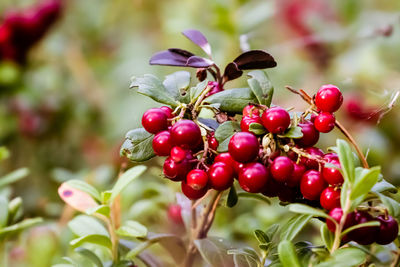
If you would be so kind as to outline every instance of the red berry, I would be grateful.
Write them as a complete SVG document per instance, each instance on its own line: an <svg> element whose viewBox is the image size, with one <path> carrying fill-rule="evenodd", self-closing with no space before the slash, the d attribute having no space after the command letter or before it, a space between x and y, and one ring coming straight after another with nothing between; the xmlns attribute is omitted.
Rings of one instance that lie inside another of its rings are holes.
<svg viewBox="0 0 400 267"><path fill-rule="evenodd" d="M242 112L243 116L258 116L259 118L260 113L258 108L257 108L253 105L248 105L244 107Z"/></svg>
<svg viewBox="0 0 400 267"><path fill-rule="evenodd" d="M323 178L328 184L333 185L338 185L343 183L343 177L339 169L336 168L332 167L324 167L322 170L322 176ZM340 169L340 165L339 161L335 160L328 160L329 163L332 164L336 165Z"/></svg>
<svg viewBox="0 0 400 267"><path fill-rule="evenodd" d="M376 218L380 222L379 233L377 236L376 243L380 244L381 245L385 245L390 243L394 241L398 235L399 228L398 225L397 221L391 216L389 215L385 220L385 216L381 215Z"/></svg>
<svg viewBox="0 0 400 267"><path fill-rule="evenodd" d="M161 156L167 156L169 155L172 148L172 144L169 131L163 131L156 134L152 142L152 146L154 151L156 155Z"/></svg>
<svg viewBox="0 0 400 267"><path fill-rule="evenodd" d="M329 153L325 154L323 158L327 161L330 162L332 160L339 161L339 158L337 154L335 153Z"/></svg>
<svg viewBox="0 0 400 267"><path fill-rule="evenodd" d="M340 221L343 215L343 210L340 208L334 208L329 212L329 216L330 216L338 223L340 223ZM327 227L331 232L335 232L336 228L335 224L329 219L326 220Z"/></svg>
<svg viewBox="0 0 400 267"><path fill-rule="evenodd" d="M313 170L308 170L303 176L300 183L300 188L301 192L304 197L305 198L309 200L315 200L319 199L322 192L325 189L326 185L325 181L322 178L320 172Z"/></svg>
<svg viewBox="0 0 400 267"><path fill-rule="evenodd" d="M319 163L317 160L305 157L301 157L301 161L300 159L301 164L305 165L307 169L319 169ZM305 152L314 158L322 158L324 155L323 151L321 149L314 147L310 147L305 149Z"/></svg>
<svg viewBox="0 0 400 267"><path fill-rule="evenodd" d="M280 156L275 159L271 165L270 170L271 173L273 178L279 182L286 182L292 174L292 173L294 169L293 163L288 157L284 156Z"/></svg>
<svg viewBox="0 0 400 267"><path fill-rule="evenodd" d="M338 87L334 86L335 85L327 84L329 85L325 85L321 86L317 93L315 97L315 103L318 109L322 111L330 112L334 112L338 110L340 107L343 101L343 97L341 92Z"/></svg>
<svg viewBox="0 0 400 267"><path fill-rule="evenodd" d="M174 144L187 148L195 148L200 144L202 140L201 133L199 126L197 124L190 120L182 119L174 124L171 129L171 137Z"/></svg>
<svg viewBox="0 0 400 267"><path fill-rule="evenodd" d="M204 188L199 190L195 190L191 187L188 185L187 185L185 181L182 181L181 184L181 189L184 195L188 198L192 200L194 200L198 199L202 197L207 193L208 189L209 188L205 187Z"/></svg>
<svg viewBox="0 0 400 267"><path fill-rule="evenodd" d="M142 120L142 124L146 131L150 133L155 134L161 131L166 130L168 126L167 117L167 116L164 111L159 108L154 108L147 110L143 115Z"/></svg>
<svg viewBox="0 0 400 267"><path fill-rule="evenodd" d="M168 210L167 214L169 219L176 224L183 225L184 222L183 221L181 211L181 206L177 204L172 204L168 206Z"/></svg>
<svg viewBox="0 0 400 267"><path fill-rule="evenodd" d="M253 162L254 163L249 163L244 166L239 175L239 183L242 189L248 192L254 193L258 193L262 191L265 187L269 178L269 173L267 168L263 165L261 163Z"/></svg>
<svg viewBox="0 0 400 267"><path fill-rule="evenodd" d="M300 185L300 182L302 177L306 170L306 169L304 165L294 163L293 166L294 166L292 174L289 177L286 182L289 187L296 187Z"/></svg>
<svg viewBox="0 0 400 267"><path fill-rule="evenodd" d="M314 122L315 128L320 132L327 133L331 131L335 126L335 117L332 113L326 112L321 112L316 118Z"/></svg>
<svg viewBox="0 0 400 267"><path fill-rule="evenodd" d="M340 207L340 190L336 190L332 187L327 187L321 194L320 199L320 203L323 208L327 210L332 210L332 209Z"/></svg>
<svg viewBox="0 0 400 267"><path fill-rule="evenodd" d="M174 162L179 163L183 161L185 159L190 158L190 153L189 151L177 146L174 146L170 151L170 157Z"/></svg>
<svg viewBox="0 0 400 267"><path fill-rule="evenodd" d="M213 132L209 135L208 140L208 142L209 148L216 151L219 145L219 144L217 140L214 135L214 132Z"/></svg>
<svg viewBox="0 0 400 267"><path fill-rule="evenodd" d="M259 143L255 135L247 132L239 132L234 134L230 140L228 147L229 152L233 159L239 162L245 163L253 161L257 158L259 151Z"/></svg>
<svg viewBox="0 0 400 267"><path fill-rule="evenodd" d="M188 174L186 180L187 185L191 187L196 190L199 190L207 186L209 178L208 177L207 172L203 171L205 170L197 169L192 169Z"/></svg>
<svg viewBox="0 0 400 267"><path fill-rule="evenodd" d="M191 166L190 162L186 159L179 163L174 162L169 156L165 161L163 167L163 172L165 176L169 179L173 181L180 181L185 179L187 175L191 168Z"/></svg>
<svg viewBox="0 0 400 267"><path fill-rule="evenodd" d="M294 201L296 196L296 192L295 189L284 185L283 184L278 192L278 197L280 201L285 202L292 202Z"/></svg>
<svg viewBox="0 0 400 267"><path fill-rule="evenodd" d="M377 238L379 233L379 226L371 226L367 227L362 227L354 230L348 233L348 237L352 240L362 245L369 245L373 243ZM362 211L358 211L354 213L353 212L354 219L354 223L356 224L360 224L375 220L368 212Z"/></svg>
<svg viewBox="0 0 400 267"><path fill-rule="evenodd" d="M242 167L243 169L244 164L239 162L235 161L232 157L228 152L224 152L219 154L215 157L214 162L222 162L230 166L231 166L234 170L237 175L241 169Z"/></svg>
<svg viewBox="0 0 400 267"><path fill-rule="evenodd" d="M305 122L307 123L299 123L298 126L300 127L303 134L303 137L295 140L296 144L303 147L309 147L314 145L318 142L319 138L319 132L315 129L314 124L310 122Z"/></svg>
<svg viewBox="0 0 400 267"><path fill-rule="evenodd" d="M171 107L166 106L163 106L159 108L164 111L164 113L168 116L166 117L170 119L174 117L173 113L173 109L169 108Z"/></svg>
<svg viewBox="0 0 400 267"><path fill-rule="evenodd" d="M234 179L234 169L230 166L222 162L217 162L213 164L212 164L208 171L209 181L210 186L214 189L217 190L222 191L227 189L231 187L233 183Z"/></svg>
<svg viewBox="0 0 400 267"><path fill-rule="evenodd" d="M269 132L277 134L281 134L282 133L289 127L290 123L290 116L288 112L284 109L279 107L273 107L268 109L262 114L261 121L262 119L262 124Z"/></svg>
<svg viewBox="0 0 400 267"><path fill-rule="evenodd" d="M254 116L244 116L241 121L240 124L241 130L244 132L249 132L249 128L251 123L256 123L261 124L261 118L258 116L252 115Z"/></svg>
<svg viewBox="0 0 400 267"><path fill-rule="evenodd" d="M278 192L280 192L284 186L273 179L268 179L266 184L262 190L262 194L268 197L274 197L278 196Z"/></svg>

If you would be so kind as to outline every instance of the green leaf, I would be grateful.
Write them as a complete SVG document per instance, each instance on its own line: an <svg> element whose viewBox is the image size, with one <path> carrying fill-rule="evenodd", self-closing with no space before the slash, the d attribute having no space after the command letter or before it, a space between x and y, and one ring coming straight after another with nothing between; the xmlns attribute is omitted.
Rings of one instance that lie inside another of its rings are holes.
<svg viewBox="0 0 400 267"><path fill-rule="evenodd" d="M359 249L355 248L343 248L335 251L330 258L326 261L317 265L317 267L325 267L340 266L344 266L348 267L357 266L361 264L365 261L365 253Z"/></svg>
<svg viewBox="0 0 400 267"><path fill-rule="evenodd" d="M98 190L89 184L81 180L73 179L72 180L68 180L66 183L72 187L73 187L82 191L88 194L92 197L98 201L101 201L101 196Z"/></svg>
<svg viewBox="0 0 400 267"><path fill-rule="evenodd" d="M0 228L5 227L7 224L9 216L9 211L8 204L9 206L8 199L4 196L0 195Z"/></svg>
<svg viewBox="0 0 400 267"><path fill-rule="evenodd" d="M228 148L229 142L231 138L236 132L240 132L240 126L238 122L234 121L226 121L219 126L215 132L215 137L219 143L218 149L218 152L224 152L228 151Z"/></svg>
<svg viewBox="0 0 400 267"><path fill-rule="evenodd" d="M10 223L14 223L22 217L22 198L20 197L16 197L9 202L8 207L8 222ZM0 217L1 218L1 214ZM1 222L1 219L0 220Z"/></svg>
<svg viewBox="0 0 400 267"><path fill-rule="evenodd" d="M205 80L196 85L196 86L191 88L190 91L190 99L192 103L194 103L204 90L206 87L209 81Z"/></svg>
<svg viewBox="0 0 400 267"><path fill-rule="evenodd" d="M380 222L376 221L370 221L365 223L354 225L348 228L341 233L341 237L345 236L348 233L352 231L360 228L367 227L380 226Z"/></svg>
<svg viewBox="0 0 400 267"><path fill-rule="evenodd" d="M356 168L356 173L355 182L352 189L350 196L350 199L353 201L359 198L362 199L359 201L363 202L362 201L366 194L370 192L373 186L377 183L379 175L381 170L379 166L368 169L365 169L360 167ZM352 204L355 208L359 203L352 203Z"/></svg>
<svg viewBox="0 0 400 267"><path fill-rule="evenodd" d="M338 153L339 159L341 165L344 181L348 181L352 184L354 182L355 178L355 170L352 151L350 145L345 141L341 139L338 139L337 142Z"/></svg>
<svg viewBox="0 0 400 267"><path fill-rule="evenodd" d="M260 200L270 205L271 203L271 201L266 197L262 195L258 194L251 193L245 192L241 192L237 194L239 198L248 198L258 200Z"/></svg>
<svg viewBox="0 0 400 267"><path fill-rule="evenodd" d="M279 243L278 248L279 258L281 262L283 267L301 267L300 263L293 245L290 240L283 240L283 241Z"/></svg>
<svg viewBox="0 0 400 267"><path fill-rule="evenodd" d="M294 216L286 223L286 224L282 226L280 235L280 239L283 240L287 240L292 241L297 235L307 224L311 219L312 215L299 214Z"/></svg>
<svg viewBox="0 0 400 267"><path fill-rule="evenodd" d="M346 205L346 200L348 199L347 195L349 194L348 186L349 182L347 181L346 181L342 184L340 200L341 204L341 207L345 207Z"/></svg>
<svg viewBox="0 0 400 267"><path fill-rule="evenodd" d="M273 95L274 89L265 71L260 70L256 70L248 73L248 77L249 76L253 78L248 79L248 83L252 91L256 97L259 104L265 105L269 107L271 103Z"/></svg>
<svg viewBox="0 0 400 267"><path fill-rule="evenodd" d="M266 133L267 132L263 125L258 123L251 123L249 126L249 131L252 132L257 135L261 135Z"/></svg>
<svg viewBox="0 0 400 267"><path fill-rule="evenodd" d="M271 241L268 236L264 231L258 229L254 231L254 233L257 239L260 244L266 244L270 242Z"/></svg>
<svg viewBox="0 0 400 267"><path fill-rule="evenodd" d="M0 229L0 240L7 236L8 235L14 234L20 231L37 224L43 222L43 219L41 218L29 218L31 219L26 219L16 224Z"/></svg>
<svg viewBox="0 0 400 267"><path fill-rule="evenodd" d="M121 156L125 156L132 161L137 162L141 162L146 161L150 159L155 156L152 146L152 143L154 136L146 131L144 128L134 129L129 131L126 135L124 143L122 144L120 152Z"/></svg>
<svg viewBox="0 0 400 267"><path fill-rule="evenodd" d="M10 154L6 147L2 146L0 148L0 161L1 161L9 157Z"/></svg>
<svg viewBox="0 0 400 267"><path fill-rule="evenodd" d="M184 96L188 93L187 90L190 84L191 76L190 78L190 73L186 71L178 71L166 76L166 78L163 82L163 84L169 94L170 95L176 100L180 102L184 102Z"/></svg>
<svg viewBox="0 0 400 267"><path fill-rule="evenodd" d="M246 248L232 249L228 250L226 254L233 255L234 266L237 267L247 267L260 266L261 264L259 257L256 252L252 248L248 247L244 247Z"/></svg>
<svg viewBox="0 0 400 267"><path fill-rule="evenodd" d="M94 207L87 210L86 209L86 214L90 215L97 214L103 215L107 217L109 217L110 213L110 207L106 205L101 205Z"/></svg>
<svg viewBox="0 0 400 267"><path fill-rule="evenodd" d="M68 223L68 226L74 234L78 236L93 235L102 235L109 236L108 232L104 226L96 219L92 217L85 215L79 215L74 218Z"/></svg>
<svg viewBox="0 0 400 267"><path fill-rule="evenodd" d="M329 218L332 219L330 216L323 211L319 209L314 208L303 204L290 204L289 206L289 210L296 213L305 214L311 215L317 217Z"/></svg>
<svg viewBox="0 0 400 267"><path fill-rule="evenodd" d="M19 180L20 180L25 177L29 174L29 170L26 168L22 168L15 170L8 174L0 178L0 188L6 186Z"/></svg>
<svg viewBox="0 0 400 267"><path fill-rule="evenodd" d="M130 88L138 87L137 92L141 94L145 95L160 103L166 104L175 107L178 105L178 102L175 100L173 95L169 92L167 90L158 78L153 75L149 74L145 74L142 78L136 77L132 77L131 82Z"/></svg>
<svg viewBox="0 0 400 267"><path fill-rule="evenodd" d="M90 260L91 262L95 264L96 267L103 267L103 265L101 261L97 255L93 252L92 251L82 247L79 247L75 249L75 253L76 252L82 255L86 258Z"/></svg>
<svg viewBox="0 0 400 267"><path fill-rule="evenodd" d="M112 203L116 197L120 194L122 190L126 188L128 185L130 183L135 179L141 175L147 168L146 166L140 165L131 168L123 173L118 179L112 190L112 194L109 200L111 204Z"/></svg>
<svg viewBox="0 0 400 267"><path fill-rule="evenodd" d="M170 234L159 234L149 233L148 235L148 239L152 242L156 242L164 248L172 257L179 266L183 261L185 257L186 253L186 248L184 243L180 237L176 235Z"/></svg>
<svg viewBox="0 0 400 267"><path fill-rule="evenodd" d="M76 248L80 246L85 243L88 243L100 245L105 247L109 249L111 249L112 245L109 237L104 235L99 235L93 234L95 235L85 235L75 239L74 238L71 242L70 240L70 245L74 248Z"/></svg>
<svg viewBox="0 0 400 267"><path fill-rule="evenodd" d="M400 203L394 199L381 193L376 193L376 194L380 199L383 204L388 210L389 214L397 218L400 216Z"/></svg>
<svg viewBox="0 0 400 267"><path fill-rule="evenodd" d="M234 185L232 185L228 194L226 205L231 208L235 206L236 205L238 201L238 197Z"/></svg>
<svg viewBox="0 0 400 267"><path fill-rule="evenodd" d="M147 228L143 225L136 221L135 221L129 220L131 221L127 221L116 231L118 235L128 237L139 238L146 237L148 232Z"/></svg>
<svg viewBox="0 0 400 267"><path fill-rule="evenodd" d="M294 127L290 127L283 135L279 135L279 137L285 138L283 137L289 138L298 139L303 137L303 133L302 132L301 127L295 126Z"/></svg>
<svg viewBox="0 0 400 267"><path fill-rule="evenodd" d="M227 253L228 249L229 250L234 248L223 239L218 237L207 237L209 238L199 239L195 240L194 242L203 259L207 263L211 266L226 267L230 267L235 266L232 256Z"/></svg>
<svg viewBox="0 0 400 267"><path fill-rule="evenodd" d="M280 226L278 225L280 224L271 224L273 225L269 226L265 232L267 235L270 241L272 241L279 231Z"/></svg>
<svg viewBox="0 0 400 267"><path fill-rule="evenodd" d="M206 98L204 101L211 104L219 103L220 105L219 109L222 111L227 112L241 113L244 107L251 102L257 102L257 99L249 88L237 88L233 89L225 90L224 91L214 94Z"/></svg>
<svg viewBox="0 0 400 267"><path fill-rule="evenodd" d="M72 264L68 264L63 263L59 264L52 265L52 267L76 267L76 266Z"/></svg>
<svg viewBox="0 0 400 267"><path fill-rule="evenodd" d="M321 226L320 230L320 234L323 241L327 249L329 250L332 248L334 240L334 235L327 227L326 223L323 223Z"/></svg>
<svg viewBox="0 0 400 267"><path fill-rule="evenodd" d="M371 190L373 192L381 193L384 192L397 193L397 191L398 191L396 187L382 178L379 182L375 184Z"/></svg>

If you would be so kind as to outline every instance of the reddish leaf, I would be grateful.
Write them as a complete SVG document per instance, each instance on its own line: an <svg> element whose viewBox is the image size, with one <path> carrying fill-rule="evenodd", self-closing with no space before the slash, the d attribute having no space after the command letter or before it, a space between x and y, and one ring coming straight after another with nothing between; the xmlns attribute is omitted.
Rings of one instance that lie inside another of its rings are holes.
<svg viewBox="0 0 400 267"><path fill-rule="evenodd" d="M197 56L191 56L187 61L186 66L192 67L195 68L207 68L213 65L214 63L214 62L208 59Z"/></svg>
<svg viewBox="0 0 400 267"><path fill-rule="evenodd" d="M98 205L92 197L88 194L71 186L65 182L58 188L58 193L62 200L68 204L68 205L77 210L83 212L85 212L87 209L97 207Z"/></svg>
<svg viewBox="0 0 400 267"><path fill-rule="evenodd" d="M243 73L243 71L239 69L238 68L237 64L235 62L231 62L225 67L224 76L223 74L224 80L224 82L228 81L233 80L240 77Z"/></svg>
<svg viewBox="0 0 400 267"><path fill-rule="evenodd" d="M252 50L239 55L234 61L237 65L238 69L242 70L257 69L262 69L275 67L277 64L274 59L271 55L261 50Z"/></svg>
<svg viewBox="0 0 400 267"><path fill-rule="evenodd" d="M150 60L150 64L153 65L158 65L177 66L186 66L186 62L193 54L185 50L174 48L172 48L167 50L158 52L152 56Z"/></svg>
<svg viewBox="0 0 400 267"><path fill-rule="evenodd" d="M211 57L211 47L206 38L200 31L192 29L189 29L184 31L181 33L195 44L197 45Z"/></svg>

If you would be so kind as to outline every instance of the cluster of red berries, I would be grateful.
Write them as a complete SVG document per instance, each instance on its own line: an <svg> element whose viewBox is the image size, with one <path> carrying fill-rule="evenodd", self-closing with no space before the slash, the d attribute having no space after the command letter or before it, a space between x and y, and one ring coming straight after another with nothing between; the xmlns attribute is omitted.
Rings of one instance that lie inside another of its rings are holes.
<svg viewBox="0 0 400 267"><path fill-rule="evenodd" d="M62 0L45 0L45 1L29 9L21 11L11 11L5 14L2 22L0 26L0 60L10 60L21 64L25 63L27 54L30 48L40 40L52 25L60 16L62 9Z"/></svg>

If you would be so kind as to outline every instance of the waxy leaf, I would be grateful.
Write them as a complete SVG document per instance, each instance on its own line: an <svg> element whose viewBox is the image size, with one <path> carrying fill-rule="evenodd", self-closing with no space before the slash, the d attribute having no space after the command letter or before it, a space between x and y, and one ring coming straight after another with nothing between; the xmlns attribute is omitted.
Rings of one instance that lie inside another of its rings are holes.
<svg viewBox="0 0 400 267"><path fill-rule="evenodd" d="M236 205L238 201L238 197L234 185L232 185L228 194L226 205L231 208L235 206Z"/></svg>
<svg viewBox="0 0 400 267"><path fill-rule="evenodd" d="M397 193L397 188L393 185L385 180L386 179L381 178L381 180L374 185L371 190L372 192L376 192L380 193L384 192Z"/></svg>
<svg viewBox="0 0 400 267"><path fill-rule="evenodd" d="M169 75L168 74L163 82L164 86L170 95L174 97L174 99L180 102L184 102L183 100L190 84L191 76L190 78L190 73L186 71L178 71Z"/></svg>
<svg viewBox="0 0 400 267"><path fill-rule="evenodd" d="M158 52L151 57L150 61L150 65L157 65L176 66L186 66L187 59L194 55L191 52L184 50L176 48L172 48L170 49Z"/></svg>
<svg viewBox="0 0 400 267"><path fill-rule="evenodd" d="M205 53L211 57L212 52L211 51L211 47L206 38L200 31L192 29L189 29L184 31L181 33L195 44L201 48Z"/></svg>
<svg viewBox="0 0 400 267"><path fill-rule="evenodd" d="M317 265L315 266L320 267L345 266L347 267L358 266L361 264L365 261L365 253L359 249L355 248L343 248L335 251L328 260Z"/></svg>
<svg viewBox="0 0 400 267"><path fill-rule="evenodd" d="M99 206L86 210L86 214L90 215L97 214L103 215L107 217L109 217L110 213L110 207L107 205L99 205Z"/></svg>
<svg viewBox="0 0 400 267"><path fill-rule="evenodd" d="M214 63L213 61L202 57L196 56L191 56L187 61L186 66L196 68L207 68L213 65L214 65Z"/></svg>
<svg viewBox="0 0 400 267"><path fill-rule="evenodd" d="M90 216L84 215L78 215L70 221L69 220L68 226L73 233L78 236L93 235L98 235L109 236L109 234L105 227L96 219Z"/></svg>
<svg viewBox="0 0 400 267"><path fill-rule="evenodd" d="M7 174L2 177L0 177L0 188L8 185L12 183L16 182L25 177L29 174L29 170L26 168L21 168L16 170L15 170Z"/></svg>
<svg viewBox="0 0 400 267"><path fill-rule="evenodd" d="M219 144L218 148L218 152L224 152L228 151L228 145L231 138L235 133L241 131L240 126L238 122L234 121L226 121L219 126L215 132L215 137L217 140Z"/></svg>
<svg viewBox="0 0 400 267"><path fill-rule="evenodd" d="M287 222L287 223L282 226L280 235L280 239L283 240L288 240L292 241L297 235L307 224L311 219L313 215L299 214L294 216Z"/></svg>
<svg viewBox="0 0 400 267"><path fill-rule="evenodd" d="M141 162L146 161L150 159L155 156L152 146L152 143L154 136L146 131L144 128L137 128L139 129L134 129L128 132L126 135L124 143L122 144L120 152L121 156L125 156L132 161L137 162Z"/></svg>
<svg viewBox="0 0 400 267"><path fill-rule="evenodd" d="M103 267L103 265L101 261L97 255L95 253L88 249L81 247L79 247L75 249L75 252L79 253L90 260L94 263L96 267Z"/></svg>
<svg viewBox="0 0 400 267"><path fill-rule="evenodd" d="M256 135L261 135L267 132L263 125L258 123L251 123L249 126L249 131L254 133Z"/></svg>
<svg viewBox="0 0 400 267"><path fill-rule="evenodd" d="M252 78L248 79L248 83L252 91L256 97L259 104L265 105L268 107L271 105L274 89L267 75L264 71L260 70L256 70L248 73L248 75Z"/></svg>
<svg viewBox="0 0 400 267"><path fill-rule="evenodd" d="M270 242L271 241L268 236L264 231L258 229L254 231L254 233L257 239L260 244L266 244Z"/></svg>
<svg viewBox="0 0 400 267"><path fill-rule="evenodd" d="M320 234L323 241L328 250L329 250L332 248L334 240L334 235L327 227L326 223L323 223L321 226L320 230Z"/></svg>
<svg viewBox="0 0 400 267"><path fill-rule="evenodd" d="M101 201L101 196L98 190L89 184L81 180L76 179L73 179L69 180L65 183L72 187L80 190L88 194L95 199L99 201Z"/></svg>
<svg viewBox="0 0 400 267"><path fill-rule="evenodd" d="M26 219L16 224L11 225L0 229L0 241L7 236L15 234L22 230L40 223L44 221L43 220L42 218L29 218L31 219Z"/></svg>
<svg viewBox="0 0 400 267"><path fill-rule="evenodd" d="M343 177L345 181L349 181L349 183L353 184L355 177L355 170L352 151L349 144L345 141L341 139L337 139L337 146L339 159L343 174Z"/></svg>
<svg viewBox="0 0 400 267"><path fill-rule="evenodd" d="M70 240L70 245L74 248L76 248L80 246L85 243L90 243L100 245L110 249L112 245L109 237L103 235L99 235L93 234L95 235L88 235L82 236L71 241Z"/></svg>
<svg viewBox="0 0 400 267"><path fill-rule="evenodd" d="M380 199L383 204L388 210L389 214L390 214L394 217L399 218L400 216L400 203L394 199L381 193L376 193L376 194Z"/></svg>
<svg viewBox="0 0 400 267"><path fill-rule="evenodd" d="M235 62L230 62L225 68L223 76L224 82L225 82L236 79L242 76L243 72L244 71L240 70Z"/></svg>
<svg viewBox="0 0 400 267"><path fill-rule="evenodd" d="M321 217L329 219L333 219L330 216L323 211L319 209L314 208L307 205L301 204L291 204L287 207L289 207L289 210L296 213L305 214L311 215L317 217Z"/></svg>
<svg viewBox="0 0 400 267"><path fill-rule="evenodd" d="M128 220L130 221L127 221L116 231L118 235L123 236L134 238L139 238L146 237L148 232L147 228L143 225L136 221Z"/></svg>
<svg viewBox="0 0 400 267"><path fill-rule="evenodd" d="M350 195L350 198L354 203L351 204L355 207L362 202L365 196L370 192L372 188L376 183L380 174L380 168L381 167L377 166L369 169L365 169L360 167L356 168L355 174L356 172L355 182ZM361 199L358 201L354 201L359 198Z"/></svg>
<svg viewBox="0 0 400 267"><path fill-rule="evenodd" d="M84 212L89 209L97 207L98 205L96 202L89 194L70 185L66 182L64 182L58 189L58 193L61 199L70 206L75 209L79 211Z"/></svg>
<svg viewBox="0 0 400 267"><path fill-rule="evenodd" d="M237 57L237 58L233 60L237 65L240 70L260 69L271 68L275 67L277 64L272 56L266 52L261 50L252 50L245 52Z"/></svg>
<svg viewBox="0 0 400 267"><path fill-rule="evenodd" d="M279 137L284 137L289 138L298 139L303 137L303 133L300 127L296 126L292 127L290 127L283 135L279 135Z"/></svg>
<svg viewBox="0 0 400 267"><path fill-rule="evenodd" d="M121 191L127 187L129 183L130 183L135 179L141 175L147 168L148 167L140 165L131 168L123 173L118 179L111 192L112 192L109 202L112 203L117 196L121 193Z"/></svg>
<svg viewBox="0 0 400 267"><path fill-rule="evenodd" d="M205 262L211 266L226 267L230 267L235 266L234 264L233 257L226 252L229 250L234 248L223 239L218 237L207 237L209 238L199 239L194 241L197 248Z"/></svg>
<svg viewBox="0 0 400 267"><path fill-rule="evenodd" d="M247 267L260 266L261 264L259 257L255 250L250 247L243 247L245 248L231 249L226 252L230 255L233 255L234 265L236 267Z"/></svg>
<svg viewBox="0 0 400 267"><path fill-rule="evenodd" d="M1 195L0 196L0 228L4 227L7 225L9 214L8 203L9 205L8 200L5 196Z"/></svg>
<svg viewBox="0 0 400 267"><path fill-rule="evenodd" d="M280 242L278 246L278 250L279 258L281 262L283 267L301 267L300 263L293 245L290 240L284 240Z"/></svg>
<svg viewBox="0 0 400 267"><path fill-rule="evenodd" d="M236 88L222 91L212 95L206 98L204 102L212 104L216 103L220 103L219 110L226 112L230 112L241 113L244 107L251 102L257 102L256 98L252 91L248 88Z"/></svg>

